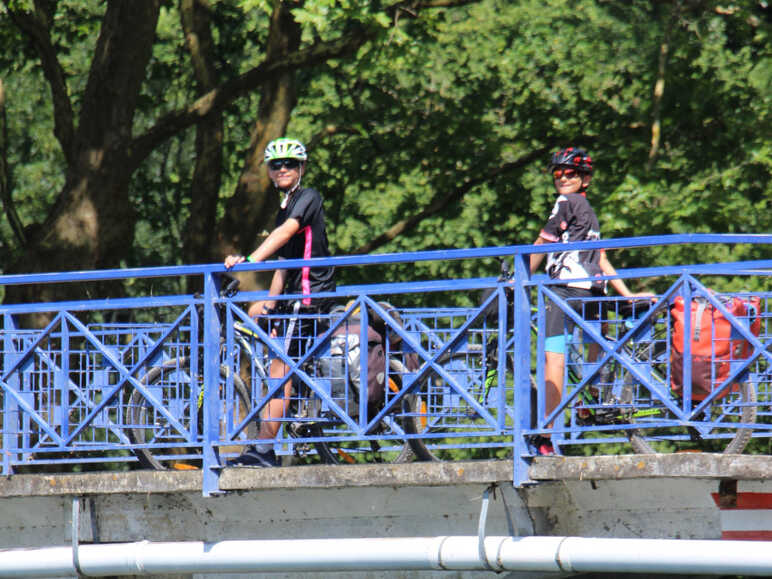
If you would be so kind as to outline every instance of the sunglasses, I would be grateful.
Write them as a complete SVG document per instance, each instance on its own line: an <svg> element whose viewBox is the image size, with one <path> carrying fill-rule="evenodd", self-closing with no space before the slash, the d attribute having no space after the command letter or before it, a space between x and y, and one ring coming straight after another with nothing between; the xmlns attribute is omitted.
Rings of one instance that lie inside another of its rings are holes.
<svg viewBox="0 0 772 579"><path fill-rule="evenodd" d="M557 180L563 177L567 179L571 179L580 175L576 170L568 168L570 169L557 169L552 172L554 180Z"/></svg>
<svg viewBox="0 0 772 579"><path fill-rule="evenodd" d="M268 162L268 165L270 169L275 171L279 170L283 167L290 169L296 169L301 165L301 161L296 159L288 158L283 159L275 159Z"/></svg>

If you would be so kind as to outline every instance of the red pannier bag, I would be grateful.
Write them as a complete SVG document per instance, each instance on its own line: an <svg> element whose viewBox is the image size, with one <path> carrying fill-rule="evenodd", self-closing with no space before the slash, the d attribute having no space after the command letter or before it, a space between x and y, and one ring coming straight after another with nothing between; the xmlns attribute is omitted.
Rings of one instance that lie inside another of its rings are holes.
<svg viewBox="0 0 772 579"><path fill-rule="evenodd" d="M714 389L719 387L729 375L731 368L730 362L749 358L751 351L751 345L731 324L718 309L703 297L693 297L691 304L691 312L692 400L703 401ZM674 392L679 393L683 391L683 361L685 318L683 297L679 296L675 300L671 310L673 323L671 359L671 386ZM755 296L747 299L717 296L730 313L740 320L756 336L760 334L761 320L759 316L760 298ZM731 391L737 392L740 385L735 383L724 391L718 398L725 396Z"/></svg>

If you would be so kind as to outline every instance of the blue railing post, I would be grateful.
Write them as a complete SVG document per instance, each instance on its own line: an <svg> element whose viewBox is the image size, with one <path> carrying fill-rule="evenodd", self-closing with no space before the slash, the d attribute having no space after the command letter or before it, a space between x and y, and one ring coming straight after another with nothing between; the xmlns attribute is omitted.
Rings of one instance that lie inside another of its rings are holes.
<svg viewBox="0 0 772 579"><path fill-rule="evenodd" d="M499 332L497 338L497 366L496 370L497 388L496 406L497 416L497 429L505 430L506 425L507 411L506 389L509 353L507 349L508 345L508 334L511 329L508 324L509 314L509 306L504 285L500 284L496 290L498 307L497 312ZM483 375L484 385L483 391L487 397L489 377ZM482 343L487 348L486 340ZM513 440L513 454L514 452L514 438ZM513 386L513 392L517 389ZM487 402L483 398L483 403ZM512 346L514 351L514 343Z"/></svg>
<svg viewBox="0 0 772 579"><path fill-rule="evenodd" d="M2 430L3 442L2 465L2 474L7 475L13 474L11 462L11 456L15 454L16 448L14 430L18 420L16 403L14 397L5 393L3 397L3 423ZM12 314L6 313L3 316L3 328L4 332L2 368L11 368L15 362L15 351L11 334L17 329ZM6 378L6 387L15 387L19 391L19 373L15 372Z"/></svg>
<svg viewBox="0 0 772 579"><path fill-rule="evenodd" d="M218 284L213 273L205 273L204 278L204 290L203 365L203 427L202 456L203 490L204 496L211 496L219 493L219 482L220 466L218 442L220 437L219 421L220 353L220 321L217 313L215 301L218 295ZM192 400L191 404L194 412L190 420L195 420L197 400ZM195 389L191 387L191 396L195 396ZM191 343L191 349L197 344Z"/></svg>
<svg viewBox="0 0 772 579"><path fill-rule="evenodd" d="M686 283L682 286L683 290L684 306L684 340L682 346L683 362L682 391L683 409L689 412L691 411L692 369L692 336L693 330L692 325L692 314L693 286L691 276L686 276Z"/></svg>
<svg viewBox="0 0 772 579"><path fill-rule="evenodd" d="M513 481L516 487L530 481L528 472L529 462L527 458L528 450L524 432L530 429L531 403L530 368L531 353L530 346L530 306L528 293L526 285L530 277L530 258L528 254L520 254L514 256L514 331L515 335L514 354L514 451L513 462L514 466Z"/></svg>
<svg viewBox="0 0 772 579"><path fill-rule="evenodd" d="M359 391L359 428L362 429L368 424L369 409L368 411L368 390L369 386L368 381L368 328L369 324L367 303L364 298L360 298L359 311L360 317L359 340L359 360L360 364Z"/></svg>
<svg viewBox="0 0 772 579"><path fill-rule="evenodd" d="M55 426L57 426L56 421L61 420L60 426L63 434L70 431L68 418L70 413L69 405L71 400L70 395L70 356L65 354L70 351L70 336L69 325L63 321L61 325L61 346L63 354L59 366L54 375L54 389L58 397L61 401L61 407L58 413L55 410L48 420Z"/></svg>

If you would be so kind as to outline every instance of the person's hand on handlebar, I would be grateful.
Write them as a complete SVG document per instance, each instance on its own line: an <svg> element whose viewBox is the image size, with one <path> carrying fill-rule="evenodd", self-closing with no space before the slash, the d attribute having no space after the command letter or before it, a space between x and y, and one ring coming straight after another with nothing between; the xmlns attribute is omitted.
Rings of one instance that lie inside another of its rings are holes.
<svg viewBox="0 0 772 579"><path fill-rule="evenodd" d="M230 269L236 265L242 263L246 261L245 257L241 255L229 255L225 258L224 265L226 269Z"/></svg>

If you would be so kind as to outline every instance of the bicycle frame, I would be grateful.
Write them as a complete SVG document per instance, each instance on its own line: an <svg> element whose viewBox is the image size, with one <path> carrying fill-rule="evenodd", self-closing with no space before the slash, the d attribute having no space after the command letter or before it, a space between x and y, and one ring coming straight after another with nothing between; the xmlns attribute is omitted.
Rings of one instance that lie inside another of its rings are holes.
<svg viewBox="0 0 772 579"><path fill-rule="evenodd" d="M597 377L602 368L612 364L634 384L638 392L631 402L590 405L589 410L613 408L622 416L635 419L645 419L648 428L663 428L671 426L684 426L689 428L694 436L703 439L720 436L713 431L721 427L737 429L745 426L768 431L770 426L732 422L728 418L738 415L739 404L730 400L720 401L738 381L749 381L754 390L768 395L770 381L768 348L749 330L749 320L733 317L718 299L692 275L683 274L658 301L656 305L634 321L624 320L624 326L617 339L610 339L602 334L594 324L586 321L566 302L545 287L543 291L601 350L598 360L590 364L583 364L578 379L566 381L569 386L557 408L547 414L540 403L540 427L556 420L575 405ZM672 321L669 314L669 305L676 294L705 296L730 322L736 332L754 346L754 351L746 358L728 361L731 367L728 377L716 383L711 393L702 400L693 401L691 395L691 365L684 364L684 391L681 397L673 397L670 388L670 338ZM568 428L559 428L559 442L577 442L580 437L584 437L584 443L597 441L587 437L589 428L620 432L637 427L631 423L585 425L579 426L574 420ZM651 356L654 324L660 324L659 351L656 356ZM618 379L606 386L615 394L611 398L623 398L618 394L624 386ZM715 412L717 405L723 409L718 419L703 416L712 406ZM756 372L749 371L753 364L761 364L762 371ZM624 437L606 441L618 443ZM643 405L649 410L639 410Z"/></svg>

